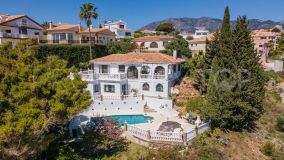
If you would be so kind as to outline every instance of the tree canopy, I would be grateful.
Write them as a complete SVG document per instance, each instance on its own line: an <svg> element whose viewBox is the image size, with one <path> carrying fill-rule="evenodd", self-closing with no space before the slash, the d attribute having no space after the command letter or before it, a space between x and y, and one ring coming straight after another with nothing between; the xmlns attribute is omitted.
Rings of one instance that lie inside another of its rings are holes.
<svg viewBox="0 0 284 160"><path fill-rule="evenodd" d="M10 49L10 44L5 44L0 46L0 63L1 67L0 78L0 112L1 116L0 121L0 148L2 159L25 159L35 157L35 155L43 149L53 140L54 134L60 133L62 129L73 116L91 104L90 93L84 90L88 86L86 82L81 81L79 75L75 73L73 81L68 76L70 72L74 72L74 68L67 68L67 62L55 56L50 56L44 61L40 61L35 58L35 44L30 40L17 43L14 49Z"/></svg>
<svg viewBox="0 0 284 160"><path fill-rule="evenodd" d="M175 31L174 25L171 23L161 23L163 24L159 24L156 28L156 31L162 31L160 32L170 33L174 31Z"/></svg>

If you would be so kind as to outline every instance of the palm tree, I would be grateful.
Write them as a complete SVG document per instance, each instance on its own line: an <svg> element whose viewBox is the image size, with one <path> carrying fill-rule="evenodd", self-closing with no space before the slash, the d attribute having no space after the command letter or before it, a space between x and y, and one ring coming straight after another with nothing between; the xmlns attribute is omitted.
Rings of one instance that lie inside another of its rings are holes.
<svg viewBox="0 0 284 160"><path fill-rule="evenodd" d="M95 8L93 3L87 3L83 4L80 8L80 18L81 20L85 20L87 26L89 31L89 37L90 53L90 61L92 58L92 47L91 34L91 30L92 18L96 20L98 17L98 15L96 11L97 11L97 8Z"/></svg>

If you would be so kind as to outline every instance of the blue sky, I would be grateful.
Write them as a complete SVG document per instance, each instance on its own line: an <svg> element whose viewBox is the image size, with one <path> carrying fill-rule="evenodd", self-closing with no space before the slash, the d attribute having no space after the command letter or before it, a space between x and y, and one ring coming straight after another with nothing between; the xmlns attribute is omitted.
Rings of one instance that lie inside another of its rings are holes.
<svg viewBox="0 0 284 160"><path fill-rule="evenodd" d="M78 16L80 4L87 2L92 2L97 6L100 17L100 22L109 19L116 20L121 19L128 22L129 28L137 29L153 21L160 20L171 17L191 17L195 18L204 16L218 18L222 18L223 12L226 5L230 6L231 18L234 19L238 16L245 15L249 18L256 18L264 20L269 20L280 21L284 20L284 14L283 12L284 0L47 0L43 1L35 0L0 0L0 13L15 14L26 14L40 23L51 20L55 23L61 22L62 23L79 23L80 21ZM95 26L98 22L94 22Z"/></svg>

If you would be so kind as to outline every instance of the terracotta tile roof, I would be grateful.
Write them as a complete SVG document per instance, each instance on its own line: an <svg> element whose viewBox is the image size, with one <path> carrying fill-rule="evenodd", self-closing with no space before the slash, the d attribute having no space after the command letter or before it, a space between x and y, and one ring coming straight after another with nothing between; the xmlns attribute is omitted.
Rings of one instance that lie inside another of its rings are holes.
<svg viewBox="0 0 284 160"><path fill-rule="evenodd" d="M181 58L175 58L172 56L167 55L160 53L128 53L126 54L113 54L103 57L92 60L91 62L105 62L109 63L113 62L120 63L177 63L184 62L185 60Z"/></svg>
<svg viewBox="0 0 284 160"><path fill-rule="evenodd" d="M176 39L172 36L164 35L160 35L158 36L147 36L136 38L132 41L138 42L141 41L154 41L167 40L171 40Z"/></svg>
<svg viewBox="0 0 284 160"><path fill-rule="evenodd" d="M210 35L209 33L209 35L198 38L195 38L192 40L187 41L190 43L205 43L207 38L209 42L210 41L213 40L214 36L215 35L211 33Z"/></svg>
<svg viewBox="0 0 284 160"><path fill-rule="evenodd" d="M6 22L14 20L20 18L25 17L25 15L6 15L0 14L0 24L6 23Z"/></svg>
<svg viewBox="0 0 284 160"><path fill-rule="evenodd" d="M37 22L26 15L10 15L0 14L0 25L6 25L7 21L8 22L22 18L26 18L30 20L31 21L36 24L43 29L45 28L40 24L38 23Z"/></svg>
<svg viewBox="0 0 284 160"><path fill-rule="evenodd" d="M63 31L65 30L77 32L79 31L78 25L68 24L52 24L52 28L48 28L47 31ZM82 26L81 29L84 29Z"/></svg>
<svg viewBox="0 0 284 160"><path fill-rule="evenodd" d="M91 31L91 33L96 33L106 35L115 36L115 33L109 30L110 29L100 28L93 28ZM84 34L89 33L89 30L87 29L86 30L82 30L82 31L78 33L80 34Z"/></svg>

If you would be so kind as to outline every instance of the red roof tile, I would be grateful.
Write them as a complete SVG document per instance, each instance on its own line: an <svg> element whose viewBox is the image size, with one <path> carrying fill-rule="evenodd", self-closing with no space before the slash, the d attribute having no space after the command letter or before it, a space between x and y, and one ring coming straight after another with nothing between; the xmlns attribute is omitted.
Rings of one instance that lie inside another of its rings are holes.
<svg viewBox="0 0 284 160"><path fill-rule="evenodd" d="M172 56L167 55L160 53L129 53L125 54L114 54L92 60L92 62L106 62L111 63L109 62L124 63L177 63L184 62L185 60L181 58L175 58Z"/></svg>

